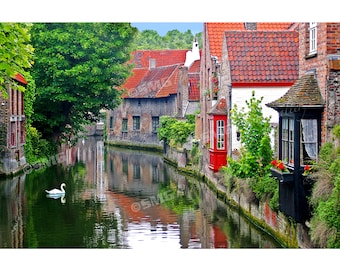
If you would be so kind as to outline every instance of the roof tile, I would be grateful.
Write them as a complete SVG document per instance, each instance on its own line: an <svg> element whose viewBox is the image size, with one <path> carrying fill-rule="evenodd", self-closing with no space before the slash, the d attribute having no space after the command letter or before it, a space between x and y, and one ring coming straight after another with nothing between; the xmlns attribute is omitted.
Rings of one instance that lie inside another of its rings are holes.
<svg viewBox="0 0 340 270"><path fill-rule="evenodd" d="M237 30L242 31L246 31L245 24L244 22L219 22L217 23L205 23L206 29L208 35L210 50L211 54L217 56L221 60L222 52L222 47L223 35L225 31ZM291 22L280 23L258 22L257 25L257 30L288 30L292 24Z"/></svg>
<svg viewBox="0 0 340 270"><path fill-rule="evenodd" d="M314 74L307 74L300 77L295 83L283 96L276 100L270 103L266 104L269 107L277 109L279 108L283 108L312 107L323 107L324 102L320 92L319 87L317 81L314 76Z"/></svg>
<svg viewBox="0 0 340 270"><path fill-rule="evenodd" d="M296 42L297 32L288 30L290 31L229 31L225 32L225 36L227 44L230 63L232 83L272 83L293 84L298 77L298 42ZM288 48L296 52L291 55L286 54ZM261 73L250 72L253 70L261 71ZM279 38L282 42L276 42Z"/></svg>

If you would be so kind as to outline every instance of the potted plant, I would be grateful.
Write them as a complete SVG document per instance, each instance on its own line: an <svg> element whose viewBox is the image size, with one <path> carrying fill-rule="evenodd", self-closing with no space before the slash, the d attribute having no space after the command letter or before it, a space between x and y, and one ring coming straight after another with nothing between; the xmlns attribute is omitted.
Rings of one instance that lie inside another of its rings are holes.
<svg viewBox="0 0 340 270"><path fill-rule="evenodd" d="M281 184L282 183L293 182L294 180L294 174L290 171L288 169L284 163L282 161L278 160L272 160L271 165L273 166L270 168L272 176L279 180Z"/></svg>

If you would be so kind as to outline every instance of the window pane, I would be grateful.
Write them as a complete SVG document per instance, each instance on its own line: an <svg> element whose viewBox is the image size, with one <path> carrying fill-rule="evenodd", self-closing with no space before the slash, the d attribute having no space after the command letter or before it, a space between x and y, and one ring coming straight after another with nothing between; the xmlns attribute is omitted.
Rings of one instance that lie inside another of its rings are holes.
<svg viewBox="0 0 340 270"><path fill-rule="evenodd" d="M138 116L133 116L133 130L140 130L140 117Z"/></svg>
<svg viewBox="0 0 340 270"><path fill-rule="evenodd" d="M157 133L157 130L159 126L159 117L152 117L152 131L153 133Z"/></svg>
<svg viewBox="0 0 340 270"><path fill-rule="evenodd" d="M317 50L317 23L315 22L311 22L309 25L309 37L310 53L315 53Z"/></svg>
<svg viewBox="0 0 340 270"><path fill-rule="evenodd" d="M317 150L318 152L317 145L318 138L317 133L317 120L315 119L302 119L301 122L301 163L304 164L308 164L308 161L315 160L316 160L317 156Z"/></svg>
<svg viewBox="0 0 340 270"><path fill-rule="evenodd" d="M217 149L224 149L225 147L225 143L224 136L225 138L224 131L224 121L222 120L218 120L217 123Z"/></svg>
<svg viewBox="0 0 340 270"><path fill-rule="evenodd" d="M122 125L122 130L123 132L127 132L128 131L128 127L127 123L128 125L128 120L125 118L123 118Z"/></svg>

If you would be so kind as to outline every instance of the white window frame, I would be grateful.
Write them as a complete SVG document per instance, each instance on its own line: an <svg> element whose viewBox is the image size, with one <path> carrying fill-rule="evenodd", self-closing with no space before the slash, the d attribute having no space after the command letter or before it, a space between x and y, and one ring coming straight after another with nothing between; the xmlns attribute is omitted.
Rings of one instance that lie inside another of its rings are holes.
<svg viewBox="0 0 340 270"><path fill-rule="evenodd" d="M309 25L309 54L316 54L317 52L317 23L315 22L310 22Z"/></svg>
<svg viewBox="0 0 340 270"><path fill-rule="evenodd" d="M225 121L223 120L217 120L217 149L220 150L224 150L225 148Z"/></svg>

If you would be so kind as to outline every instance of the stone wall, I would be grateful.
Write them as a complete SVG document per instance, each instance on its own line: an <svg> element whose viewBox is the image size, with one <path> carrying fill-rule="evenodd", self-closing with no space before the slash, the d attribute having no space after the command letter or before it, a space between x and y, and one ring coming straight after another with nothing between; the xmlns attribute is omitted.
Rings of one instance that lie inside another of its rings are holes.
<svg viewBox="0 0 340 270"><path fill-rule="evenodd" d="M195 174L200 174L207 183L210 188L216 191L217 196L224 199L225 202L241 210L242 213L250 220L265 231L271 235L288 248L311 248L315 247L309 237L309 228L304 224L295 223L294 221L280 212L275 212L269 207L268 202L259 202L250 201L246 194L233 191L229 192L224 182L223 175L220 173L213 173L210 169L210 173L204 176L201 172L192 172ZM167 146L164 154L166 159L183 171L186 172L188 168L186 166L189 159L186 151L173 148ZM203 153L206 149L202 149ZM206 172L208 170L202 169Z"/></svg>
<svg viewBox="0 0 340 270"><path fill-rule="evenodd" d="M108 112L106 121L107 135L107 141L119 141L128 142L159 145L157 133L152 131L152 117L160 117L164 115L175 116L177 112L177 106L176 95L172 95L165 98L134 98L124 99L123 103L116 109ZM140 130L133 130L133 116L140 116ZM122 132L122 122L124 117L128 120L128 128L126 132Z"/></svg>

